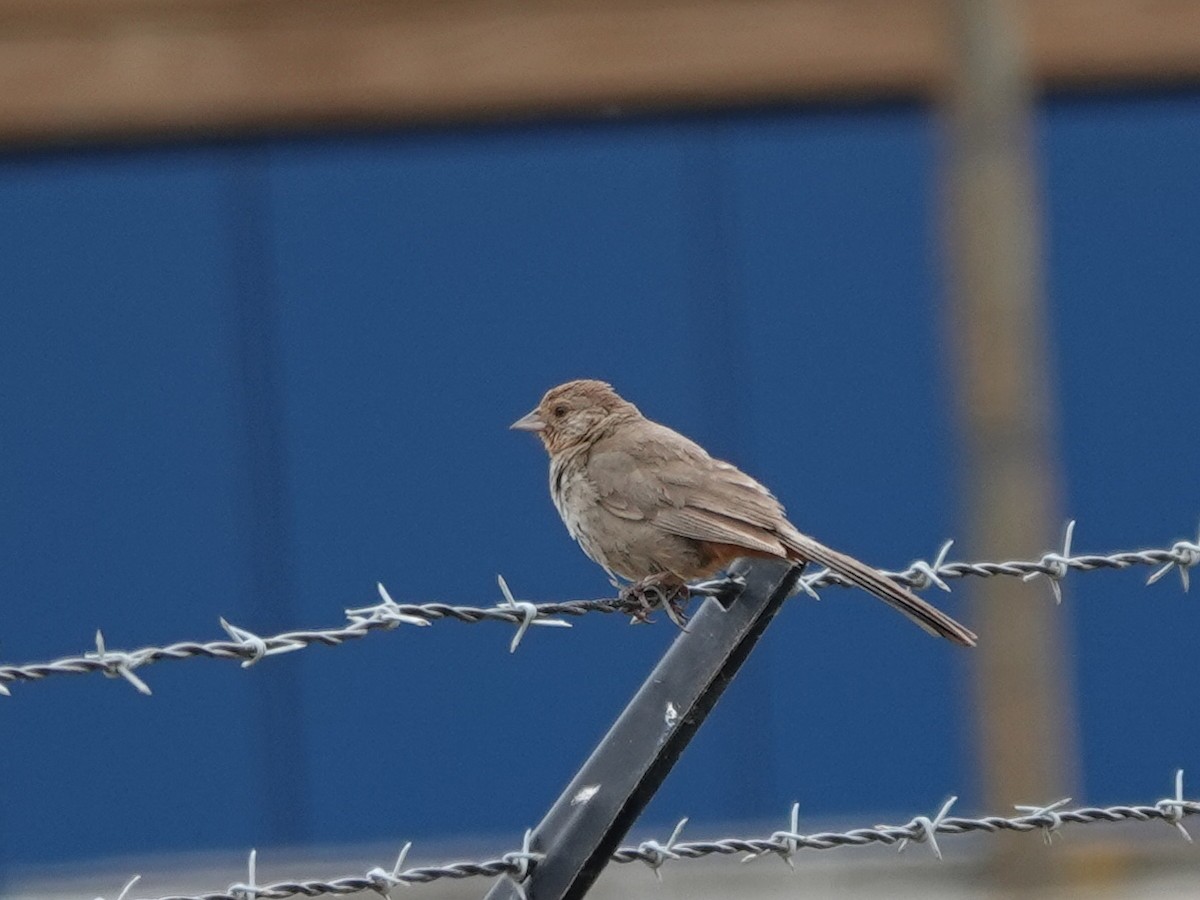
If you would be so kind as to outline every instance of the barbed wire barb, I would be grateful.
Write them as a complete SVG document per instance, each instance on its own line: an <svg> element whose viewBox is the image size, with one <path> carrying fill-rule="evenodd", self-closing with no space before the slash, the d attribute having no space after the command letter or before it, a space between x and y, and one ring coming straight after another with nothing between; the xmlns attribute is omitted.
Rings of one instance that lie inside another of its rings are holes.
<svg viewBox="0 0 1200 900"><path fill-rule="evenodd" d="M514 653L531 625L572 628L571 623L555 618L539 618L539 608L534 604L527 601L517 601L510 590L506 581L499 573L497 577L498 584L508 607L519 612L521 616L517 631L510 644L510 653Z"/></svg>
<svg viewBox="0 0 1200 900"><path fill-rule="evenodd" d="M900 840L897 848L898 852L903 852L911 841L919 843L928 843L937 859L942 861L943 857L936 839L936 835L940 826L947 816L950 809L957 801L958 796L951 796L946 800L937 813L932 819L926 816L916 816L908 826L915 832L911 838L907 837Z"/></svg>
<svg viewBox="0 0 1200 900"><path fill-rule="evenodd" d="M373 889L386 900L391 900L390 891L393 887L402 885L407 888L411 886L399 877L413 844L410 840L404 844L399 853L395 863L390 871L377 867L368 871L366 878L373 882Z"/></svg>
<svg viewBox="0 0 1200 900"><path fill-rule="evenodd" d="M530 875L530 863L540 862L545 857L541 854L532 852L531 848L533 829L525 829L521 850L504 854L502 860L512 866L513 870L507 875L521 900L527 900L527 894L524 884Z"/></svg>
<svg viewBox="0 0 1200 900"><path fill-rule="evenodd" d="M747 863L759 859L769 854L775 854L781 857L794 873L795 869L794 857L798 849L799 831L799 802L794 802L790 810L789 825L788 830L774 832L768 840L779 845L766 848L759 852L746 854L740 862Z"/></svg>
<svg viewBox="0 0 1200 900"><path fill-rule="evenodd" d="M346 622L337 628L300 630L265 636L220 619L229 640L204 642L189 641L128 651L106 649L102 632L97 631L96 650L43 662L0 666L0 695L11 696L11 683L40 681L56 675L100 673L125 680L143 694L150 695L150 688L134 671L157 661L202 658L236 660L245 667L267 657L316 646L338 646L376 631L391 631L402 625L425 626L448 619L470 624L486 621L503 622L518 627L509 651L515 651L530 626L570 627L562 617L576 617L592 613L630 613L630 601L617 598L578 600L539 604L516 600L502 577L497 577L505 601L492 607L457 606L442 603L398 604L380 582L376 585L381 601L373 606L345 609ZM1172 569L1178 570L1185 590L1189 587L1189 570L1200 563L1200 533L1196 541L1178 540L1170 548L1115 552L1107 555L1071 555L1074 520L1068 526L1061 551L1052 551L1035 560L994 562L954 562L946 560L953 542L944 543L932 563L917 559L904 571L883 573L908 587L920 590L933 585L949 591L947 581L967 577L1049 577L1056 601L1061 601L1060 581L1070 571L1121 570L1137 566L1157 567L1147 581L1154 584ZM819 570L800 579L798 588L816 598L820 588L848 583L830 570ZM698 586L695 593L720 590L718 581Z"/></svg>
<svg viewBox="0 0 1200 900"><path fill-rule="evenodd" d="M680 859L679 855L675 849L683 829L688 822L688 818L684 816L676 825L666 843L661 845L657 840L648 840L639 845L638 850L641 860L651 868L657 880L662 881L662 867L668 859Z"/></svg>
<svg viewBox="0 0 1200 900"><path fill-rule="evenodd" d="M408 624L420 627L432 624L429 619L404 613L401 606L395 602L386 588L380 581L375 585L382 602L369 607L346 609L345 614L353 624L361 624L368 627L377 625L387 630L393 630L403 624Z"/></svg>
<svg viewBox="0 0 1200 900"><path fill-rule="evenodd" d="M134 655L121 651L107 651L104 637L102 631L98 629L95 636L96 648L94 653L89 652L84 654L85 659L96 659L100 664L100 669L107 677L114 678L121 677L129 683L140 693L147 696L153 695L150 687L132 671L140 662Z"/></svg>
<svg viewBox="0 0 1200 900"><path fill-rule="evenodd" d="M1044 826L1043 841L1048 846L1052 844L1053 838L1062 826L1062 820L1056 811L1063 808L1072 800L1068 796L1046 806L1015 805L1014 808L1032 818L1043 818L1047 821Z"/></svg>
<svg viewBox="0 0 1200 900"><path fill-rule="evenodd" d="M1061 605L1063 597L1061 583L1070 570L1067 563L1071 556L1071 547L1076 520L1070 519L1066 526L1061 553L1050 552L1043 555L1040 561L1047 570L1043 572L1037 571L1026 574L1022 580L1026 582L1038 577L1045 577L1049 579L1056 605Z"/></svg>
<svg viewBox="0 0 1200 900"><path fill-rule="evenodd" d="M1179 541L1172 546L1171 551L1175 557L1149 576L1147 580L1148 585L1153 584L1163 577L1173 568L1178 570L1183 589L1186 593L1190 589L1189 578L1189 569L1200 562L1200 527L1198 527L1196 542Z"/></svg>
<svg viewBox="0 0 1200 900"><path fill-rule="evenodd" d="M910 587L915 590L922 590L932 585L936 586L946 592L951 592L951 588L942 578L939 574L939 570L944 566L948 554L954 543L952 538L942 544L932 564L921 560L914 560L906 571L910 574Z"/></svg>
<svg viewBox="0 0 1200 900"><path fill-rule="evenodd" d="M1155 805L1164 813L1164 819L1178 830L1188 843L1193 843L1193 839L1181 820L1189 812L1198 812L1197 804L1184 799L1183 792L1183 769L1177 769L1174 782L1175 792L1174 797L1161 800Z"/></svg>
<svg viewBox="0 0 1200 900"><path fill-rule="evenodd" d="M248 877L246 882L231 884L226 891L230 896L244 900L255 900L263 889L258 885L256 874L257 850L253 848L249 854L247 867Z"/></svg>
<svg viewBox="0 0 1200 900"><path fill-rule="evenodd" d="M142 876L139 874L135 874L127 881L117 898L117 900L125 900L132 889L140 880ZM104 897L97 897L96 900L104 900Z"/></svg>
<svg viewBox="0 0 1200 900"><path fill-rule="evenodd" d="M219 622L221 626L231 638L247 647L250 655L240 663L242 668L247 668L256 663L266 656L268 651L265 641L257 635L247 630L233 625L221 616Z"/></svg>

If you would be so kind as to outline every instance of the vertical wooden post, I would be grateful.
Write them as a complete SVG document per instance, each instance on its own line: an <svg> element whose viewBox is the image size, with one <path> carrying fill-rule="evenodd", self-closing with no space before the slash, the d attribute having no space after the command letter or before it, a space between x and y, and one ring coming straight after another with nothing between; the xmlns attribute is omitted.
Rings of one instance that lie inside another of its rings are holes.
<svg viewBox="0 0 1200 900"><path fill-rule="evenodd" d="M1036 557L1062 541L1053 387L1043 289L1040 220L1030 134L1032 90L1016 0L947 0L952 67L944 95L946 143L943 185L951 281L946 338L956 355L954 373L965 462L963 480L971 555L976 558ZM987 808L1001 809L1016 803L1048 802L1070 791L1074 759L1074 719L1063 639L1063 609L1055 607L1048 586L996 578L971 585L980 601L975 619L981 643L973 657L978 756ZM1048 859L1008 841L995 842L997 882L1012 886L1046 882L1051 876Z"/></svg>

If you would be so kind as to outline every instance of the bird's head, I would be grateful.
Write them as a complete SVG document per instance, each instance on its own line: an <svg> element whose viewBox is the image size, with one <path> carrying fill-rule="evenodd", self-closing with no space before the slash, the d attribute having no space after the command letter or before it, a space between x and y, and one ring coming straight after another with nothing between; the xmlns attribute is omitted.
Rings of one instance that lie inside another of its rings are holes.
<svg viewBox="0 0 1200 900"><path fill-rule="evenodd" d="M585 379L567 382L549 390L535 409L511 425L511 429L535 432L549 453L553 454L593 441L616 421L640 415L636 407L619 396L608 383L596 380Z"/></svg>

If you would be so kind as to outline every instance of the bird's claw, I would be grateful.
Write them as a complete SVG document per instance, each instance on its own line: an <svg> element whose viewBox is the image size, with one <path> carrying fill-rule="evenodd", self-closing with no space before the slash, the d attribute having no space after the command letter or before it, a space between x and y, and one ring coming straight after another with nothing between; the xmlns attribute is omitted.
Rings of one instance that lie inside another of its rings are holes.
<svg viewBox="0 0 1200 900"><path fill-rule="evenodd" d="M685 607L690 597L690 592L686 584L674 584L666 585L659 581L650 579L645 579L623 588L620 593L620 600L630 606L630 611L635 623L651 623L650 614L656 608L662 608L670 620L683 631L687 631Z"/></svg>
<svg viewBox="0 0 1200 900"><path fill-rule="evenodd" d="M669 619L682 631L687 632L687 619L685 608L686 603L689 598L688 588L685 584L672 597L668 598L663 607Z"/></svg>

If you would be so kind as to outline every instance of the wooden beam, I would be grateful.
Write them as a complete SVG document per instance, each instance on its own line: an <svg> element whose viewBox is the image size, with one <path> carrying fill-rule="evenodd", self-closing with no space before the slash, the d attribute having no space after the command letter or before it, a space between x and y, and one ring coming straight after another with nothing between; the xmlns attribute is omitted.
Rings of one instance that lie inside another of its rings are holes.
<svg viewBox="0 0 1200 900"><path fill-rule="evenodd" d="M960 448L963 508L972 555L1022 553L1057 544L1062 492L1049 343L1033 128L1033 86L1021 29L1022 5L1016 0L953 0L954 55L943 103L943 165L939 167L948 281L944 334L956 336L944 346L952 354ZM985 804L1009 804L1014 796L1064 796L1072 794L1075 722L1061 611L1013 578L970 585L981 642L972 660L975 753ZM1012 832L989 843L988 886L999 895L1035 895L1059 884L1068 871L1045 854L1033 854Z"/></svg>
<svg viewBox="0 0 1200 900"><path fill-rule="evenodd" d="M819 99L924 96L941 83L948 68L945 0L516 0L40 0L0 0L0 141L12 144L88 137L453 120ZM1200 0L1038 0L1028 5L1033 72L1052 85L1200 80Z"/></svg>

